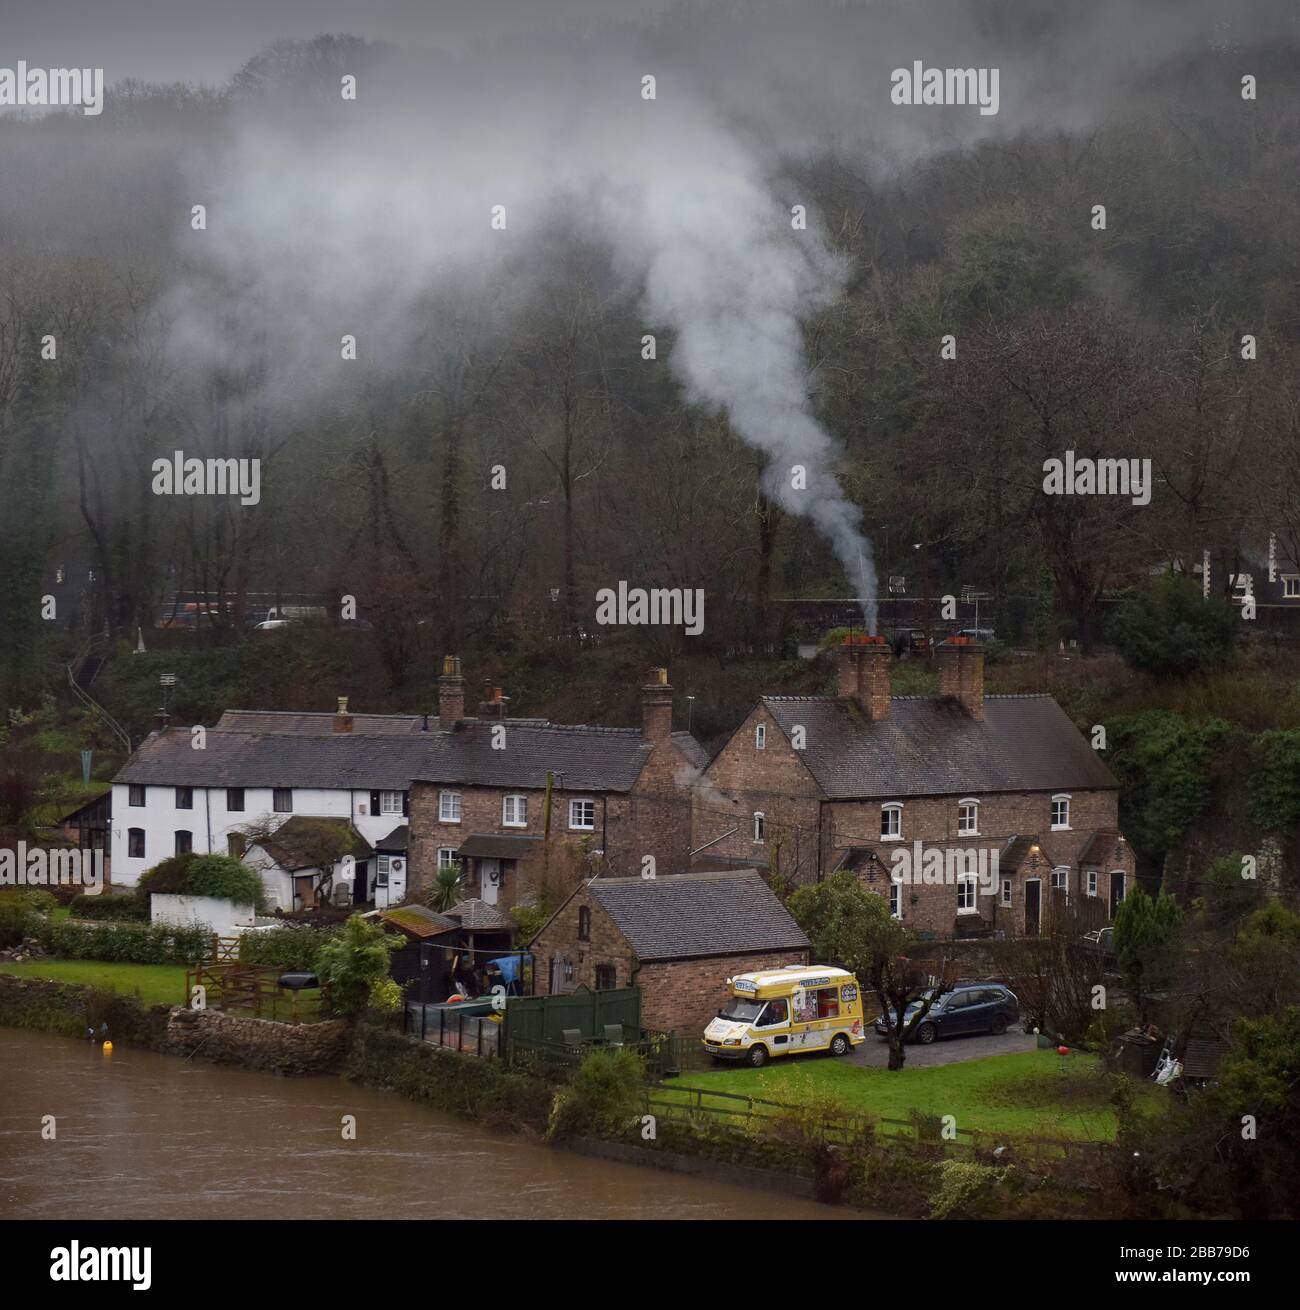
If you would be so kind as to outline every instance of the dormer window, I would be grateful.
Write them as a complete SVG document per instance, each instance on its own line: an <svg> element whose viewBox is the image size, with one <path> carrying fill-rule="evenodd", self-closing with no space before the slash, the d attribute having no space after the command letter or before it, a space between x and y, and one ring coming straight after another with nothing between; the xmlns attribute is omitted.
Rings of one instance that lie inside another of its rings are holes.
<svg viewBox="0 0 1300 1310"><path fill-rule="evenodd" d="M1067 794L1059 794L1052 797L1051 804L1051 829L1057 831L1070 829L1070 805L1071 797Z"/></svg>
<svg viewBox="0 0 1300 1310"><path fill-rule="evenodd" d="M880 831L882 840L901 840L902 834L901 829L902 803L885 803L881 809L881 826Z"/></svg>

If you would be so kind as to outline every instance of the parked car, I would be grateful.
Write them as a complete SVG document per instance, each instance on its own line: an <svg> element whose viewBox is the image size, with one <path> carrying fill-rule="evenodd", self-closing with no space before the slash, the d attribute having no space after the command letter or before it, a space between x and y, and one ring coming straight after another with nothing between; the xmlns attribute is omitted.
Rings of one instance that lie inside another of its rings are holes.
<svg viewBox="0 0 1300 1310"><path fill-rule="evenodd" d="M256 624L255 631L274 631L286 628L292 625L292 621L285 619L270 619Z"/></svg>
<svg viewBox="0 0 1300 1310"><path fill-rule="evenodd" d="M1100 955L1104 964L1116 964L1117 960L1114 947L1114 930L1111 925L1090 931L1081 937L1081 943L1085 948Z"/></svg>
<svg viewBox="0 0 1300 1310"><path fill-rule="evenodd" d="M1020 1017L1019 999L1003 984L977 983L959 985L936 1000L924 1018L911 1033L907 1040L928 1045L938 1037L970 1033L988 1033L999 1035ZM875 1020L874 1028L879 1036L889 1036L890 1023L883 1013ZM907 1008L904 1015L908 1023L921 1008L923 1002L918 1000Z"/></svg>

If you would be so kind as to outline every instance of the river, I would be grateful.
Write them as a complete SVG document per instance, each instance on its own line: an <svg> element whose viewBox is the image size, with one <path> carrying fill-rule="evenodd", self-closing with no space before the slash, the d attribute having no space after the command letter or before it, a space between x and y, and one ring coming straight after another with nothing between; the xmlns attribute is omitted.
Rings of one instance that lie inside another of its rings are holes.
<svg viewBox="0 0 1300 1310"><path fill-rule="evenodd" d="M580 1156L471 1124L389 1094L326 1077L283 1078L123 1048L106 1055L93 1043L0 1027L0 1218L360 1218L863 1219L862 1213L769 1192ZM356 1141L342 1140L341 1116L356 1116ZM55 1115L56 1140L43 1140L40 1126L45 1115Z"/></svg>

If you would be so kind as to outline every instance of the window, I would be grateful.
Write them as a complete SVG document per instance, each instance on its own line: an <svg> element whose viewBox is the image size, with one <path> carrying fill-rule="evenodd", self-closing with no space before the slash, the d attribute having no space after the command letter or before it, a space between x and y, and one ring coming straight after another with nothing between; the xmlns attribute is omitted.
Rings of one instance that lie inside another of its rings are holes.
<svg viewBox="0 0 1300 1310"><path fill-rule="evenodd" d="M978 800L964 800L959 802L958 821L958 835L969 836L978 836Z"/></svg>
<svg viewBox="0 0 1300 1310"><path fill-rule="evenodd" d="M227 853L234 858L242 858L247 848L247 839L245 835L240 833L229 833L227 837Z"/></svg>
<svg viewBox="0 0 1300 1310"><path fill-rule="evenodd" d="M145 858L145 831L140 828L130 828L128 832L128 857L133 858Z"/></svg>
<svg viewBox="0 0 1300 1310"><path fill-rule="evenodd" d="M789 1010L788 1001L784 998L769 1001L760 1016L755 1022L755 1026L765 1027L788 1023L789 1017Z"/></svg>
<svg viewBox="0 0 1300 1310"><path fill-rule="evenodd" d="M901 920L903 916L902 907L902 882L891 880L889 892L889 906L891 918Z"/></svg>
<svg viewBox="0 0 1300 1310"><path fill-rule="evenodd" d="M440 870L452 867L456 862L456 852L455 848L439 848L437 855L437 863Z"/></svg>
<svg viewBox="0 0 1300 1310"><path fill-rule="evenodd" d="M226 792L226 809L230 812L243 812L245 807L244 788L228 788Z"/></svg>
<svg viewBox="0 0 1300 1310"><path fill-rule="evenodd" d="M502 818L503 826L523 827L527 826L527 797L520 795L508 795L503 798L503 809Z"/></svg>
<svg viewBox="0 0 1300 1310"><path fill-rule="evenodd" d="M1283 599L1300 599L1300 575L1282 575Z"/></svg>
<svg viewBox="0 0 1300 1310"><path fill-rule="evenodd" d="M387 855L377 855L376 864L376 888L385 888L388 886L389 864L390 857Z"/></svg>
<svg viewBox="0 0 1300 1310"><path fill-rule="evenodd" d="M1051 806L1051 829L1056 830L1065 830L1070 828L1070 795L1061 794L1052 797Z"/></svg>
<svg viewBox="0 0 1300 1310"><path fill-rule="evenodd" d="M1089 871L1087 874L1087 880L1086 891L1088 896L1095 897L1098 893L1098 880L1099 876L1097 871Z"/></svg>
<svg viewBox="0 0 1300 1310"><path fill-rule="evenodd" d="M898 803L889 803L882 806L881 815L881 840L896 840L901 839L901 819L902 805Z"/></svg>
<svg viewBox="0 0 1300 1310"><path fill-rule="evenodd" d="M446 823L460 823L462 815L461 794L454 792L443 791L439 795L439 821Z"/></svg>
<svg viewBox="0 0 1300 1310"><path fill-rule="evenodd" d="M129 793L128 804L132 807L144 807L146 802L145 797L145 786L133 784L129 786Z"/></svg>
<svg viewBox="0 0 1300 1310"><path fill-rule="evenodd" d="M1001 879L1001 904L1008 907L1012 904L1013 892L1013 885L1012 880L1008 878Z"/></svg>
<svg viewBox="0 0 1300 1310"><path fill-rule="evenodd" d="M593 831L595 826L595 800L583 799L581 800L571 800L569 806L569 828L573 830L580 830Z"/></svg>
<svg viewBox="0 0 1300 1310"><path fill-rule="evenodd" d="M381 790L379 814L398 816L402 815L404 811L403 794L401 790Z"/></svg>
<svg viewBox="0 0 1300 1310"><path fill-rule="evenodd" d="M765 749L766 731L765 725L760 723L755 726L755 745L756 749L761 750Z"/></svg>
<svg viewBox="0 0 1300 1310"><path fill-rule="evenodd" d="M175 790L175 808L179 809L188 810L193 809L193 789L190 787L177 787Z"/></svg>
<svg viewBox="0 0 1300 1310"><path fill-rule="evenodd" d="M174 851L177 856L192 852L192 832L188 830L176 830L174 837Z"/></svg>
<svg viewBox="0 0 1300 1310"><path fill-rule="evenodd" d="M289 788L273 788L273 811L279 813L293 813L293 791Z"/></svg>
<svg viewBox="0 0 1300 1310"><path fill-rule="evenodd" d="M578 912L578 941L590 942L591 916L590 907L582 906Z"/></svg>
<svg viewBox="0 0 1300 1310"><path fill-rule="evenodd" d="M1064 866L1054 867L1051 873L1051 885L1053 889L1064 891L1067 905L1069 901L1069 868Z"/></svg>
<svg viewBox="0 0 1300 1310"><path fill-rule="evenodd" d="M958 913L972 913L976 912L977 875L969 874L961 874L958 879L957 885L958 901Z"/></svg>
<svg viewBox="0 0 1300 1310"><path fill-rule="evenodd" d="M1124 870L1113 870L1110 876L1113 902L1117 905L1126 898L1126 876Z"/></svg>
<svg viewBox="0 0 1300 1310"><path fill-rule="evenodd" d="M607 989L612 989L616 987L616 971L613 965L604 964L595 966L595 986L596 990Z"/></svg>
<svg viewBox="0 0 1300 1310"><path fill-rule="evenodd" d="M753 842L762 844L765 840L765 817L763 812L754 812L753 817Z"/></svg>

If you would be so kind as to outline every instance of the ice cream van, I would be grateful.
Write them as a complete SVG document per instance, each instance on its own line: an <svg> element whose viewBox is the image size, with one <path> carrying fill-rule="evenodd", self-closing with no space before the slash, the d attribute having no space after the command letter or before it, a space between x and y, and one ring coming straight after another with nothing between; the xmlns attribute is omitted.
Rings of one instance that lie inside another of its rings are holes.
<svg viewBox="0 0 1300 1310"><path fill-rule="evenodd" d="M740 974L728 980L731 997L705 1030L702 1042L706 1051L717 1059L744 1061L755 1067L764 1066L771 1057L807 1051L829 1050L833 1055L844 1055L865 1040L860 988L854 975L844 969L824 966L798 966Z"/></svg>

